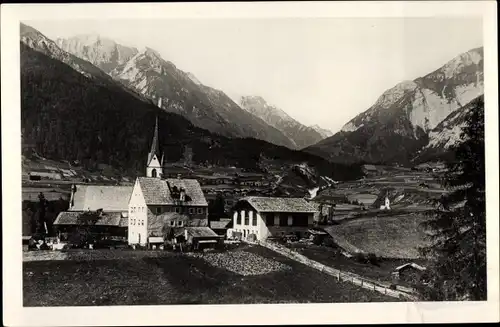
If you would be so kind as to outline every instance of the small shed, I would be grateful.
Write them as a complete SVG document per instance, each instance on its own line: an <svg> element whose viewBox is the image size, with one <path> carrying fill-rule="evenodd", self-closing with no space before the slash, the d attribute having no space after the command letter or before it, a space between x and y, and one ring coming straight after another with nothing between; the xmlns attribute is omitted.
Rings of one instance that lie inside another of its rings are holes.
<svg viewBox="0 0 500 327"><path fill-rule="evenodd" d="M396 281L401 281L414 284L419 282L421 278L425 273L427 269L422 266L412 262L413 263L407 263L397 267L395 269L392 273L393 279L398 280Z"/></svg>
<svg viewBox="0 0 500 327"><path fill-rule="evenodd" d="M176 240L182 240L188 244L192 245L194 250L198 250L209 247L214 248L218 246L223 244L223 240L224 236L221 236L217 234L211 229L208 227L186 227L183 231L176 234Z"/></svg>

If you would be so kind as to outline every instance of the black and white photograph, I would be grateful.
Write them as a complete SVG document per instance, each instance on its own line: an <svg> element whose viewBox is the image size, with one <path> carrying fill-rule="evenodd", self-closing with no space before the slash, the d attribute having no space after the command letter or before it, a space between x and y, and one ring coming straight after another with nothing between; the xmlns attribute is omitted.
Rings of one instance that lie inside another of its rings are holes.
<svg viewBox="0 0 500 327"><path fill-rule="evenodd" d="M122 325L146 323L153 312L162 311L156 323L177 325L191 322L244 324L258 322L243 318L254 314L260 323L293 322L270 315L302 314L295 323L314 322L370 322L369 308L380 312L371 318L382 323L383 311L404 322L421 321L429 309L431 319L457 321L453 313L462 310L463 321L498 320L498 303L498 101L496 21L496 4L490 1L426 2L424 6L408 2L282 3L114 4L2 5L2 139L3 176L4 210L4 263L19 282L10 284L19 310L51 310L38 321L20 313L10 325L32 325L61 318L61 324L86 325L83 310L99 310L108 322L91 320L103 326L116 317ZM151 308L156 310L126 320L127 314ZM444 307L451 302L465 309ZM9 280L4 269L4 289Z"/></svg>

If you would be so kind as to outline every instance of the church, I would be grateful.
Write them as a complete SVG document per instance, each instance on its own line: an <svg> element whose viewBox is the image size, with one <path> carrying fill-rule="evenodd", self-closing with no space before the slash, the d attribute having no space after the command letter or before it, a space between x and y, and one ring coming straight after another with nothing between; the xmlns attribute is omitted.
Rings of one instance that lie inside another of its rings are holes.
<svg viewBox="0 0 500 327"><path fill-rule="evenodd" d="M164 153L160 151L158 128L158 120L157 118L150 152L148 154L146 168L146 177L137 177L128 204L128 243L132 245L150 245L155 243L162 244L166 237L176 238L181 237L188 239L188 235L198 235L204 242L217 241L218 235L208 227L208 204L199 183L196 179L168 178L163 178Z"/></svg>

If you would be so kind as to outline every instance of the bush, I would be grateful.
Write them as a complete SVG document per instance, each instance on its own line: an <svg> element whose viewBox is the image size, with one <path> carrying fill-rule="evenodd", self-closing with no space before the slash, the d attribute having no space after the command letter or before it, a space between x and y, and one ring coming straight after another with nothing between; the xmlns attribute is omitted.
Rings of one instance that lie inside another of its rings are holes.
<svg viewBox="0 0 500 327"><path fill-rule="evenodd" d="M323 240L322 244L325 246L330 247L336 247L336 245L332 237L325 237Z"/></svg>
<svg viewBox="0 0 500 327"><path fill-rule="evenodd" d="M380 259L373 253L369 253L367 256L367 260L370 264L374 265L379 266Z"/></svg>
<svg viewBox="0 0 500 327"><path fill-rule="evenodd" d="M355 260L360 263L367 263L367 258L365 254L363 253L355 253L353 256L354 260Z"/></svg>
<svg viewBox="0 0 500 327"><path fill-rule="evenodd" d="M322 244L323 242L323 237L319 235L314 235L312 240L313 244L318 245L318 246Z"/></svg>

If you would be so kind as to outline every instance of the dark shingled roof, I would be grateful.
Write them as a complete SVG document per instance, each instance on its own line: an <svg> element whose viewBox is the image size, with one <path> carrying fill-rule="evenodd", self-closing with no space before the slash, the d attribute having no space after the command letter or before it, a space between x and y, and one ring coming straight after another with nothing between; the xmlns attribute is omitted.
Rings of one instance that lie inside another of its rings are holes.
<svg viewBox="0 0 500 327"><path fill-rule="evenodd" d="M73 211L93 210L102 209L105 211L128 211L128 205L133 188L132 186L113 186L91 185L75 185L76 189L73 200L73 206L68 210Z"/></svg>
<svg viewBox="0 0 500 327"><path fill-rule="evenodd" d="M312 213L319 211L315 206L311 204L303 198L289 198L267 197L247 197L240 200L248 202L253 208L260 212L289 212Z"/></svg>
<svg viewBox="0 0 500 327"><path fill-rule="evenodd" d="M215 229L225 229L230 224L231 220L232 219L222 219L219 221L211 221L210 224L210 228Z"/></svg>
<svg viewBox="0 0 500 327"><path fill-rule="evenodd" d="M192 236L195 237L218 237L220 236L213 231L213 230L208 227L186 227L185 230L187 230L187 233Z"/></svg>
<svg viewBox="0 0 500 327"><path fill-rule="evenodd" d="M197 206L206 206L208 205L200 185L196 179L164 179L145 177L139 177L138 179L147 205L174 205L175 201L170 192L170 188L176 187L179 189L184 188L186 196L187 196L191 199L185 204Z"/></svg>
<svg viewBox="0 0 500 327"><path fill-rule="evenodd" d="M128 218L123 218L120 212L104 212L99 218L95 225L98 226L109 226L128 227ZM83 211L64 211L59 213L59 214L54 222L54 225L77 225L79 216L85 212Z"/></svg>

